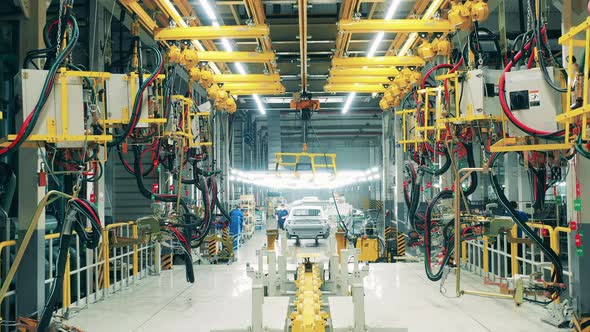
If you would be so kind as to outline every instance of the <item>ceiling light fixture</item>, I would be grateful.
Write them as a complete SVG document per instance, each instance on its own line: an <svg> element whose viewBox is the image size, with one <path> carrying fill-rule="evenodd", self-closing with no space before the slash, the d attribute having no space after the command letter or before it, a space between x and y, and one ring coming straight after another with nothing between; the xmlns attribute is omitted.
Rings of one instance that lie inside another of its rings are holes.
<svg viewBox="0 0 590 332"><path fill-rule="evenodd" d="M342 114L346 114L349 110L351 106L353 100L356 94L357 93L353 92L349 94L342 110Z"/></svg>
<svg viewBox="0 0 590 332"><path fill-rule="evenodd" d="M253 97L258 107L260 114L265 115L266 113L264 106L260 98L257 94L254 94Z"/></svg>
<svg viewBox="0 0 590 332"><path fill-rule="evenodd" d="M205 12L209 18L213 21L216 21L216 17L215 13L213 9L210 5L207 0L200 0L200 3L203 8L204 8Z"/></svg>

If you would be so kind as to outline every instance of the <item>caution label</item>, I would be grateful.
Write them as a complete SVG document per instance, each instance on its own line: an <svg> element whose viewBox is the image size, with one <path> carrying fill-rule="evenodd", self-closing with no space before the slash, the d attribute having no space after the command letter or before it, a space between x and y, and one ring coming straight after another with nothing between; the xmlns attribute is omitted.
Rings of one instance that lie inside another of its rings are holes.
<svg viewBox="0 0 590 332"><path fill-rule="evenodd" d="M540 95L539 90L529 90L529 107L536 107L540 106Z"/></svg>

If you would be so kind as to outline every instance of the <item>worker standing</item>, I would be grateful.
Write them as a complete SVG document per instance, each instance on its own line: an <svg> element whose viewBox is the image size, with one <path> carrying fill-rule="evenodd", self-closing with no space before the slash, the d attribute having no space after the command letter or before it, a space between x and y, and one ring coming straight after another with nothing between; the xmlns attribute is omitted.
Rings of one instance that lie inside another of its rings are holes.
<svg viewBox="0 0 590 332"><path fill-rule="evenodd" d="M230 234L233 238L233 244L234 248L239 247L240 242L239 240L241 235L242 229L243 220L244 216L241 210L239 205L236 205L234 209L230 213Z"/></svg>
<svg viewBox="0 0 590 332"><path fill-rule="evenodd" d="M286 208L285 209L285 204L281 204L281 209L278 210L276 214L278 229L284 230L284 224L289 214Z"/></svg>

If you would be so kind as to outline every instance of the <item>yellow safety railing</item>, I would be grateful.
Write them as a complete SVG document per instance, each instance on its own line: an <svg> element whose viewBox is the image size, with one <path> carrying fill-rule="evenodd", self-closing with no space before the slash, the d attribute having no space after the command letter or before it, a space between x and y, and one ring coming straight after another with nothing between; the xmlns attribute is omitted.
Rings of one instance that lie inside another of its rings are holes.
<svg viewBox="0 0 590 332"><path fill-rule="evenodd" d="M509 230L509 234L499 234L493 242L485 235L481 239L462 242L462 248L461 263L467 270L483 276L488 280L505 279L518 274L531 274L538 268L537 273L547 268L550 272L546 281L551 281L550 276L553 271L553 266L549 267L549 261L546 261L540 249L533 249L536 245L527 243L529 240L519 237L517 224ZM551 248L558 256L561 251L560 236L569 234L572 229L565 227L555 227L543 224L531 222L526 224L537 231L543 238L548 239ZM572 275L568 264L563 273L568 279L569 288L571 293ZM569 241L568 237L568 258L570 260ZM539 259L534 258L539 255Z"/></svg>
<svg viewBox="0 0 590 332"><path fill-rule="evenodd" d="M134 222L121 222L110 224L103 228L102 233L101 243L94 251L79 246L79 241L73 241L75 256L69 250L67 257L62 290L62 305L61 312L65 313L74 303L75 306L86 305L106 297L109 292L114 292L122 289L124 283L128 284L133 281L141 279L148 275L147 271L157 260L153 259L154 252L151 243L133 243L119 248L113 247L109 236L111 232L120 232L133 238L138 239L138 225ZM54 279L53 269L54 263L51 259L53 250L54 242L60 238L61 233L45 234L50 259L49 264L49 275L44 284L50 284ZM5 257L6 251L17 246L17 240L0 241L0 257ZM6 293L5 297L0 300L0 313L2 305L7 298L16 295L17 289ZM129 266L132 271L131 275L123 272L123 266ZM6 264L10 266L13 262L2 259L0 266ZM81 264L84 255L91 257L90 261L85 261L85 264ZM86 290L81 289L81 283L86 283ZM84 271L87 275L86 280L81 277ZM110 281L112 274L115 278L114 282ZM117 274L121 274L118 281ZM80 296L83 291L85 297ZM110 270L112 264L114 271ZM10 314L4 319L9 319ZM116 267L120 266L119 272Z"/></svg>

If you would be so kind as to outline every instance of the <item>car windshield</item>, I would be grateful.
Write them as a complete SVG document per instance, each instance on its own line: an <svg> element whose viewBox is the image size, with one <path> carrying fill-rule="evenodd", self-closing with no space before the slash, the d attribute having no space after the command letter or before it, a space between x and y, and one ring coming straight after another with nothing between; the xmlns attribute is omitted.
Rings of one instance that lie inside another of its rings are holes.
<svg viewBox="0 0 590 332"><path fill-rule="evenodd" d="M296 209L292 211L292 216L299 217L315 217L320 216L321 212L319 209Z"/></svg>

